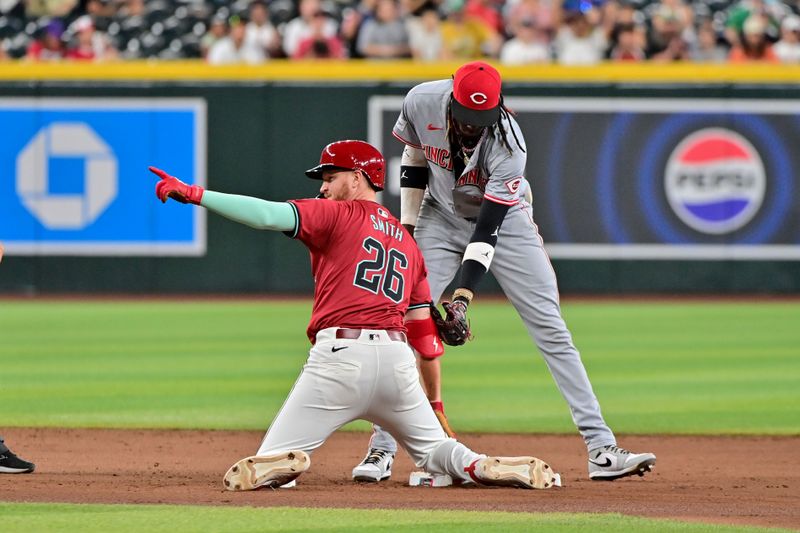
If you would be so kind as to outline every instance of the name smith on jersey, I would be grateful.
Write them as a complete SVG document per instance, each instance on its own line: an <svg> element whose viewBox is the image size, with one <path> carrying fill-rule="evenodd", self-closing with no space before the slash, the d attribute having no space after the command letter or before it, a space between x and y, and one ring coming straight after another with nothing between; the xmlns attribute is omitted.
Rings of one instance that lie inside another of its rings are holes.
<svg viewBox="0 0 800 533"><path fill-rule="evenodd" d="M380 231L391 237L395 238L398 242L402 242L404 233L402 226L397 226L387 221L379 219L374 215L370 215L374 230Z"/></svg>

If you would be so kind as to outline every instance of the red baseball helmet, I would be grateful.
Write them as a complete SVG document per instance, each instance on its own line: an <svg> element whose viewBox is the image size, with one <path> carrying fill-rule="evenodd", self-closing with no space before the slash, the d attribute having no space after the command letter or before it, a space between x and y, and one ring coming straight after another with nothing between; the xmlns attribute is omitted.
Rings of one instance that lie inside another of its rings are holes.
<svg viewBox="0 0 800 533"><path fill-rule="evenodd" d="M360 140L343 140L328 144L321 152L319 165L304 172L308 177L314 179L322 179L322 172L326 169L359 170L365 174L374 188L380 191L384 189L385 175L385 161L380 151L368 143Z"/></svg>

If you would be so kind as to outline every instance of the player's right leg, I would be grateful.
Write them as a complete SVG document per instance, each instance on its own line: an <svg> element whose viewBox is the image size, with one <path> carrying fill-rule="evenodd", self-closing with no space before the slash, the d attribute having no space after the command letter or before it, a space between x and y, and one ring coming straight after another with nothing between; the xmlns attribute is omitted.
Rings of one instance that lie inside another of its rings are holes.
<svg viewBox="0 0 800 533"><path fill-rule="evenodd" d="M334 334L328 335L324 329L317 337L317 343L311 348L307 362L287 398L269 428L256 454L238 461L227 472L224 479L225 488L229 490L252 490L264 487L284 486L309 468L311 455L333 432L345 424L360 417L368 401L367 392L371 390L370 357L358 357L362 350L356 341L347 339L335 339Z"/></svg>
<svg viewBox="0 0 800 533"><path fill-rule="evenodd" d="M505 293L518 312L544 359L559 389L569 406L573 421L583 437L589 451L589 470L591 479L613 479L649 471L655 463L655 454L632 454L616 446L615 436L606 423L581 358L561 313L556 276L531 219L521 211L509 212L503 226L503 234L498 243L491 267L492 272Z"/></svg>

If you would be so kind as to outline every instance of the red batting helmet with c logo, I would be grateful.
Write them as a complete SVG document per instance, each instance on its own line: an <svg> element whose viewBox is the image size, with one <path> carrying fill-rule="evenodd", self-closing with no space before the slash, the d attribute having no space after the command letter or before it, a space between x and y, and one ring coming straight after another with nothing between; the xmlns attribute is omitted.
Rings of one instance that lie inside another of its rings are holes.
<svg viewBox="0 0 800 533"><path fill-rule="evenodd" d="M326 169L359 170L364 173L374 188L380 191L384 189L385 175L385 162L384 158L378 149L366 142L358 140L343 140L328 144L321 152L319 165L304 172L308 177L314 179L322 179L322 172Z"/></svg>

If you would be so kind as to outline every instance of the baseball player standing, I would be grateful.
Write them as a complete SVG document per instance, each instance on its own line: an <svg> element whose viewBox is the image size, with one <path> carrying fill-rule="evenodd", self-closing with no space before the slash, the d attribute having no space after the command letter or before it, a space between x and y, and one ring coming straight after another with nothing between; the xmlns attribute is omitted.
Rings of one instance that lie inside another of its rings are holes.
<svg viewBox="0 0 800 533"><path fill-rule="evenodd" d="M510 111L504 106L499 72L485 62L469 62L458 69L452 79L423 83L412 88L405 98L392 134L405 144L401 166L401 223L415 238L425 258L432 297L436 303L461 266L460 278L448 310L449 318L466 322L466 310L481 279L490 269L523 321L550 370L589 451L588 469L591 480L611 480L651 470L656 460L654 453L632 453L617 446L614 435L605 422L578 352L561 315L556 278L532 215L530 187L525 177L526 153L524 137ZM367 481L387 479L396 444L388 433L379 427L374 430L367 458L353 470L353 479ZM439 376L439 359L420 359L422 376ZM440 382L426 385L439 395Z"/></svg>
<svg viewBox="0 0 800 533"><path fill-rule="evenodd" d="M0 437L0 473L9 473L13 474L24 473L32 473L35 469L35 465L32 463L18 457L6 446L1 435ZM1 263L4 253L4 245L0 241L0 261Z"/></svg>
<svg viewBox="0 0 800 533"><path fill-rule="evenodd" d="M199 205L233 220L258 228L284 232L309 247L315 286L313 310L307 334L313 345L302 372L267 432L256 455L237 461L223 477L227 490L238 491L286 485L310 467L310 455L340 426L359 418L381 424L396 435L417 466L435 474L446 474L461 482L545 489L557 481L550 466L533 457L487 457L476 453L445 434L420 385L415 356L407 341L420 353L434 355L443 349L430 314L431 301L423 258L413 239L393 216L376 201L376 193L384 186L385 162L379 151L363 141L338 141L323 148L319 165L305 172L310 178L323 180L319 191L324 198L275 202L215 192L188 185L158 169L150 167L161 179L155 191L163 203L169 198Z"/></svg>

